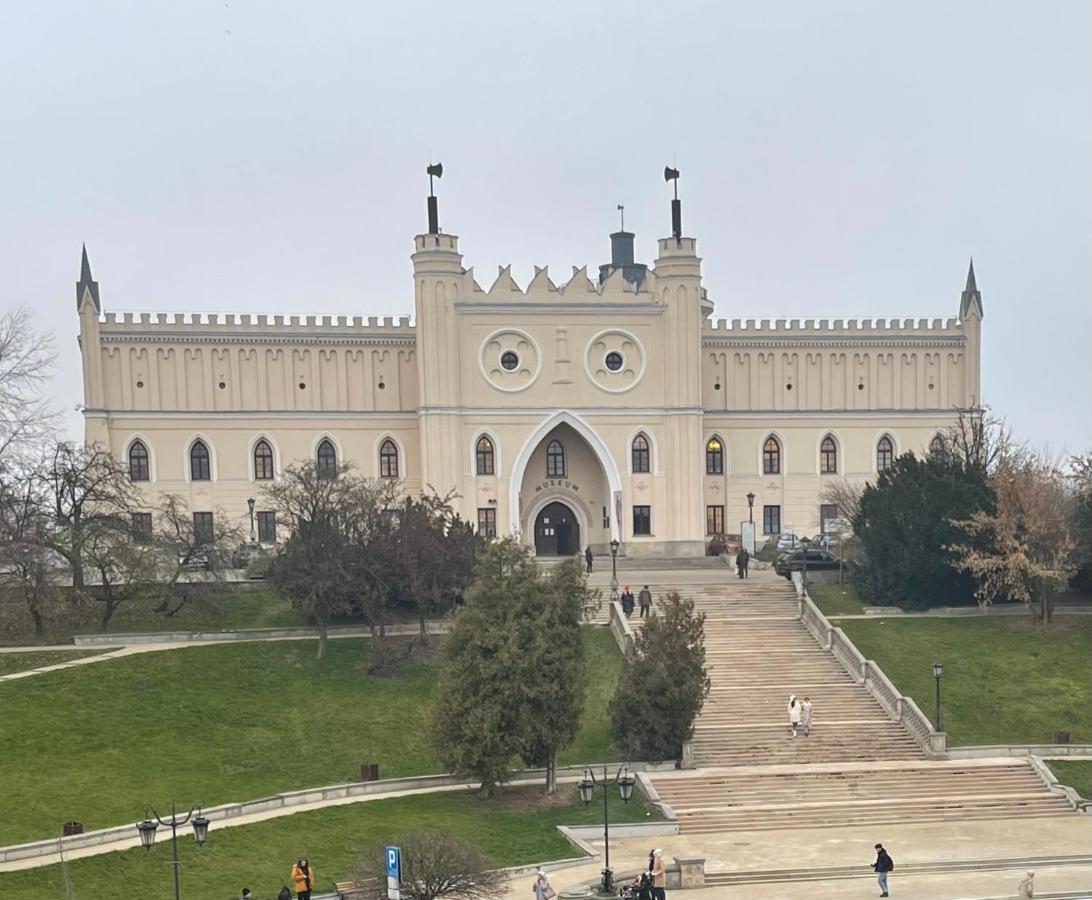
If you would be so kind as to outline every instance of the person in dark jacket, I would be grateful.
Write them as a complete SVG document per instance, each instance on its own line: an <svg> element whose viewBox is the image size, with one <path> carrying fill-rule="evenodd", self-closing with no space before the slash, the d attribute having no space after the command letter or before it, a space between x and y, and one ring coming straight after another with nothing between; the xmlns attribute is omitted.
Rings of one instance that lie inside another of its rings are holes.
<svg viewBox="0 0 1092 900"><path fill-rule="evenodd" d="M745 564L744 552L745 552L742 547L737 553L735 560L736 568L737 566L737 576L740 580L744 578Z"/></svg>
<svg viewBox="0 0 1092 900"><path fill-rule="evenodd" d="M622 593L620 599L623 612L628 620L635 608L635 601L629 585L625 585Z"/></svg>
<svg viewBox="0 0 1092 900"><path fill-rule="evenodd" d="M745 579L749 577L749 565L750 555L746 548L741 548L742 560L742 577Z"/></svg>
<svg viewBox="0 0 1092 900"><path fill-rule="evenodd" d="M877 878L878 884L881 890L881 897L888 897L888 873L892 871L894 867L893 861L881 844L877 843L874 848L877 853L877 858L872 867L877 874Z"/></svg>
<svg viewBox="0 0 1092 900"><path fill-rule="evenodd" d="M585 550L586 572L590 574L593 570L593 565L594 555L589 545Z"/></svg>
<svg viewBox="0 0 1092 900"><path fill-rule="evenodd" d="M648 585L644 585L638 596L639 613L641 618L645 618L650 614L652 601L652 597Z"/></svg>

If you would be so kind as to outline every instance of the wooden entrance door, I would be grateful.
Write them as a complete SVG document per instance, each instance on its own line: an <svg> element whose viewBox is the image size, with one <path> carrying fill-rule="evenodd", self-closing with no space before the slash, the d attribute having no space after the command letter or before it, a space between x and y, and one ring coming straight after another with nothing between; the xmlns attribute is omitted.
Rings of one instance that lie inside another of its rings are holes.
<svg viewBox="0 0 1092 900"><path fill-rule="evenodd" d="M561 502L553 502L544 507L536 518L534 530L536 554L540 556L571 556L578 552L581 546L579 524L573 511L569 506Z"/></svg>

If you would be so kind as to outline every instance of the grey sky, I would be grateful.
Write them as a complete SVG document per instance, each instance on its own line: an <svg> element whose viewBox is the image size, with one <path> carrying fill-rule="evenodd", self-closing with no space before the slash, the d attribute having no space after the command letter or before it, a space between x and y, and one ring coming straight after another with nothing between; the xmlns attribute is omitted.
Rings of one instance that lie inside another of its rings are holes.
<svg viewBox="0 0 1092 900"><path fill-rule="evenodd" d="M51 1L0 4L0 79L0 253L5 306L29 303L58 338L57 402L70 410L81 398L73 286L84 239L108 310L411 314L411 236L425 228L426 157L442 160L441 220L487 288L500 264L512 263L521 284L544 263L561 282L573 265L605 262L620 202L646 263L670 224L663 164L678 163L686 233L696 235L717 317L954 317L971 253L985 306L984 397L1024 438L1062 451L1092 447L1092 117L1092 2L745 3L555 2L384 3L233 0Z"/></svg>

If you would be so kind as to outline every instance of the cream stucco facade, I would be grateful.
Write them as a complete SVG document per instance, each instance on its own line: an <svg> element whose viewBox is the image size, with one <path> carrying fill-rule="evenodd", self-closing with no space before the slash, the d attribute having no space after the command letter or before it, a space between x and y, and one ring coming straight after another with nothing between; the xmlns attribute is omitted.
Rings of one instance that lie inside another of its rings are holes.
<svg viewBox="0 0 1092 900"><path fill-rule="evenodd" d="M247 520L249 497L261 512L263 476L276 475L291 461L332 451L367 475L397 477L408 491L455 489L464 516L552 553L603 547L615 537L629 555L701 555L711 530L739 533L752 492L757 530L819 531L822 488L830 478L872 478L891 452L921 451L964 410L979 406L981 299L970 272L957 319L903 322L713 320L694 237L658 240L658 256L647 269L632 262L633 235L613 234L613 258L594 282L582 267L558 285L544 267L522 288L504 267L487 290L464 264L457 236L438 232L416 236L412 261L415 318L381 319L228 315L103 314L86 258L77 293L85 393L86 440L108 444L122 459L135 453L134 474L152 504L161 491L181 494L194 509ZM190 458L198 440L207 448L208 468Z"/></svg>

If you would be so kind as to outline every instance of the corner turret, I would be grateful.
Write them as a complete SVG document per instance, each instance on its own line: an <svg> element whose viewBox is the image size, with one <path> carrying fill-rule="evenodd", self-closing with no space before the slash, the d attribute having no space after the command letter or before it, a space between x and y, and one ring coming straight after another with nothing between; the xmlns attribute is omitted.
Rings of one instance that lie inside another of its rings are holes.
<svg viewBox="0 0 1092 900"><path fill-rule="evenodd" d="M972 256L969 266L965 288L961 296L959 319L964 320L971 317L983 318L983 312L981 294L977 287Z"/></svg>
<svg viewBox="0 0 1092 900"><path fill-rule="evenodd" d="M82 248L81 271L79 280L76 285L77 310L81 309L84 299L85 293L89 293L94 304L95 314L101 311L98 282L93 280L85 243Z"/></svg>

